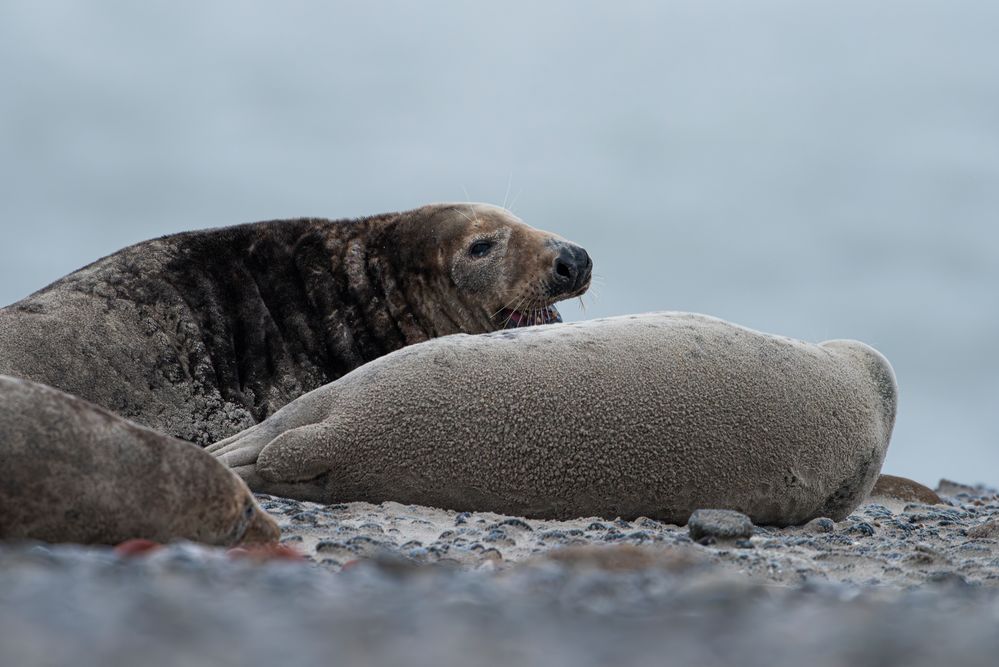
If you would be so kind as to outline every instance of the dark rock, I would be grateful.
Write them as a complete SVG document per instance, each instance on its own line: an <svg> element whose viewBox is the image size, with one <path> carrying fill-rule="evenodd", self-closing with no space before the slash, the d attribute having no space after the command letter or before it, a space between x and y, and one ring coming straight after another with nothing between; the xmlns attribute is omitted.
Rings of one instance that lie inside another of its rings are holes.
<svg viewBox="0 0 999 667"><path fill-rule="evenodd" d="M867 517L879 519L887 519L893 516L892 512L886 507L880 504L875 503L871 503L864 508L863 512Z"/></svg>
<svg viewBox="0 0 999 667"><path fill-rule="evenodd" d="M955 482L945 479L941 479L938 484L935 492L940 495L953 496L963 495L973 497L987 495L984 489Z"/></svg>
<svg viewBox="0 0 999 667"><path fill-rule="evenodd" d="M936 571L928 575L926 581L935 585L959 588L968 588L970 585L964 577L954 572L946 571Z"/></svg>
<svg viewBox="0 0 999 667"><path fill-rule="evenodd" d="M507 526L518 529L533 532L533 528L523 520L516 518L510 518L496 524L499 526Z"/></svg>
<svg viewBox="0 0 999 667"><path fill-rule="evenodd" d="M733 539L748 538L752 536L754 527L748 516L732 510L714 509L703 509L694 511L689 519L687 525L690 536L693 540L698 541L704 537L713 537L717 539Z"/></svg>
<svg viewBox="0 0 999 667"><path fill-rule="evenodd" d="M999 539L999 520L991 520L968 529L967 534L969 538L976 539Z"/></svg>
<svg viewBox="0 0 999 667"><path fill-rule="evenodd" d="M853 524L847 528L846 532L858 534L867 537L875 535L875 528L866 522L860 521Z"/></svg>
<svg viewBox="0 0 999 667"><path fill-rule="evenodd" d="M641 543L647 541L651 541L654 539L651 533L647 531L635 531L625 535L625 539L635 542Z"/></svg>
<svg viewBox="0 0 999 667"><path fill-rule="evenodd" d="M322 554L344 552L344 553L348 552L353 553L354 550L347 546L346 543L327 540L320 540L315 547L315 551Z"/></svg>
<svg viewBox="0 0 999 667"><path fill-rule="evenodd" d="M831 518L825 517L819 517L808 522L804 527L804 531L815 533L829 533L833 532L835 525Z"/></svg>
<svg viewBox="0 0 999 667"><path fill-rule="evenodd" d="M390 548L388 544L363 535L359 535L346 540L346 544L351 550L360 555L369 556L380 555Z"/></svg>
<svg viewBox="0 0 999 667"><path fill-rule="evenodd" d="M497 528L489 531L483 539L483 541L496 544L500 544L508 546L513 546L516 542L511 538L510 538L504 530L500 528Z"/></svg>

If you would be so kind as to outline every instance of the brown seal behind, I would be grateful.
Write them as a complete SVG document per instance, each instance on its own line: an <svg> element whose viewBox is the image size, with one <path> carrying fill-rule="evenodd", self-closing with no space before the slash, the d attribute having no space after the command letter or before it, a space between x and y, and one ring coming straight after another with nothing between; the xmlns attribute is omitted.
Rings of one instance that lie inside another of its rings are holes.
<svg viewBox="0 0 999 667"><path fill-rule="evenodd" d="M475 333L558 320L553 303L586 291L593 263L583 249L557 236L531 228L503 209L481 204L437 204L410 211L352 220L303 219L267 222L167 236L128 247L71 274L0 312L0 373L46 383L156 430L204 445L221 439L260 421L296 397L336 379L364 363L409 344L459 332Z"/></svg>
<svg viewBox="0 0 999 667"><path fill-rule="evenodd" d="M87 402L41 384L0 375L0 539L34 539L52 542L116 544L135 537L164 542L180 538L216 545L277 541L280 534L276 523L260 509L244 483L210 455L193 444L164 436L129 422Z"/></svg>
<svg viewBox="0 0 999 667"><path fill-rule="evenodd" d="M931 489L910 479L892 475L881 474L876 482L869 495L869 499L888 499L905 502L921 503L930 505L939 504L943 502L939 495Z"/></svg>
<svg viewBox="0 0 999 667"><path fill-rule="evenodd" d="M433 340L392 353L290 403L263 423L208 448L258 491L327 502L390 500L460 510L486 511L538 518L646 516L682 525L697 508L734 509L760 524L794 525L822 515L841 520L860 503L875 483L888 446L895 415L897 390L891 365L877 351L855 340L812 344L758 332L706 316L683 313L654 313Z"/></svg>

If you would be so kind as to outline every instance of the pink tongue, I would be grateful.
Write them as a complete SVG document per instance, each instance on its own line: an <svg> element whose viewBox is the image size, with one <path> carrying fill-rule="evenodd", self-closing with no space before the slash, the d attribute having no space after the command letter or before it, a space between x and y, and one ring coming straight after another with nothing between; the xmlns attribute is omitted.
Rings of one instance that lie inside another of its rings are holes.
<svg viewBox="0 0 999 667"><path fill-rule="evenodd" d="M557 310L553 305L546 308L524 312L505 309L499 315L505 323L504 328L516 328L536 325L562 322L562 318Z"/></svg>

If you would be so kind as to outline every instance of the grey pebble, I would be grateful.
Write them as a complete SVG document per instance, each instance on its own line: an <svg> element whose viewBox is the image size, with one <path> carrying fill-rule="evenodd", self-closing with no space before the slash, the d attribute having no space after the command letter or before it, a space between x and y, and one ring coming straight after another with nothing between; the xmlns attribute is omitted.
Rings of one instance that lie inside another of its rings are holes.
<svg viewBox="0 0 999 667"><path fill-rule="evenodd" d="M687 525L691 539L698 541L706 537L712 537L716 539L731 539L748 538L753 535L754 527L752 521L744 514L732 510L716 509L699 509L692 513Z"/></svg>

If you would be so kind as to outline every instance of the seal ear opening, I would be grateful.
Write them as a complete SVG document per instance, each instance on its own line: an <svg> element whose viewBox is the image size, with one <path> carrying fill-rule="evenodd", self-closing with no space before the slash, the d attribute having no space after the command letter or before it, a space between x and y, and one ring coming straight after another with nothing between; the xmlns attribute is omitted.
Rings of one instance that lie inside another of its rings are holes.
<svg viewBox="0 0 999 667"><path fill-rule="evenodd" d="M334 434L334 424L327 422L303 426L287 431L276 437L261 450L256 463L256 470L262 479L268 482L277 483L301 482L314 479L329 472L332 468L331 461L335 445Z"/></svg>

